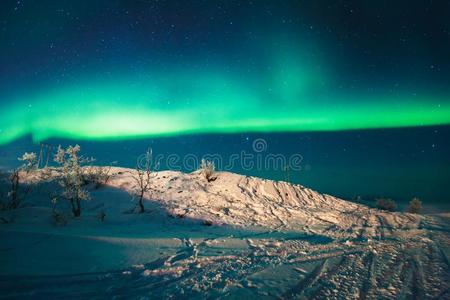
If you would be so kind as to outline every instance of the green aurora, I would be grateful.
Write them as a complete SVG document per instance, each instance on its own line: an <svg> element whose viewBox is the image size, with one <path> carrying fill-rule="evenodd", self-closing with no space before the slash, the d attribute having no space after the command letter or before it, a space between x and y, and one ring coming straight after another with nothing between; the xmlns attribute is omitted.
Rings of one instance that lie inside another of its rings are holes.
<svg viewBox="0 0 450 300"><path fill-rule="evenodd" d="M262 88L250 81L236 80L221 76L218 71L192 76L185 72L171 72L160 75L123 78L119 80L87 80L62 87L54 87L4 102L0 119L0 144L5 144L30 133L36 142L55 137L79 139L123 139L140 137L165 136L192 133L221 133L299 131L328 131L437 125L450 124L450 104L445 97L427 97L399 95L391 96L348 96L330 93L313 93L317 88L314 82L299 73L299 68L295 67L280 73L271 81L262 82Z"/></svg>
<svg viewBox="0 0 450 300"><path fill-rule="evenodd" d="M158 10L142 11L151 7L145 3L134 11L125 3L104 4L124 6L126 13L117 15L118 19L107 16L100 25L97 21L104 11L101 4L91 16L91 4L79 2L72 9L85 17L90 26L79 27L77 22L64 20L53 3L25 5L18 12L23 18L10 16L2 47L3 68L0 93L0 144L5 144L30 134L35 142L51 138L66 138L90 140L115 140L196 133L211 133L331 131L428 126L450 124L450 94L445 81L448 69L442 59L447 57L443 37L437 39L440 51L418 45L426 36L418 33L418 39L406 39L410 44L397 41L404 31L389 35L383 33L400 27L397 13L386 12L386 24L364 19L364 26L336 26L335 20L347 20L339 17L323 20L321 7L317 16L307 17L316 8L296 9L271 2L272 10L255 11L255 7L241 8L249 15L255 14L255 18L243 18L229 9L229 18L204 18L200 25L197 21L187 24L175 22L157 25L151 23L160 17ZM214 11L221 16L213 1L199 5L206 12ZM360 4L371 15L376 5ZM145 16L137 31L134 23L141 14ZM132 27L123 27L123 18L133 20ZM428 23L418 28L428 33ZM173 8L161 5L171 13ZM348 28L352 28L353 36L347 33ZM268 11L275 16L266 17ZM417 20L413 13L410 20ZM347 41L347 36L356 39Z"/></svg>

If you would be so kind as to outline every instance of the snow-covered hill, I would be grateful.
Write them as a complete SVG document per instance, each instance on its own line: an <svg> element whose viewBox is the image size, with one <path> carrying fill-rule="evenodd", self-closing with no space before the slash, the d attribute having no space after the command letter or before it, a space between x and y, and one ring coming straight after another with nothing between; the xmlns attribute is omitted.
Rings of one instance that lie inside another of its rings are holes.
<svg viewBox="0 0 450 300"><path fill-rule="evenodd" d="M171 171L164 171L157 174L152 181L152 191L146 197L161 204L171 215L209 221L214 224L225 224L243 227L260 226L271 230L300 232L308 234L318 234L333 238L379 237L389 235L395 230L410 229L417 229L421 220L418 215L387 212L382 211L339 199L333 196L325 195L299 185L294 185L284 182L279 182L225 172L216 172L216 180L208 183L199 172L188 174ZM116 173L122 173L108 183L113 187L127 191L131 191L134 185L132 177L134 170L124 169L115 169Z"/></svg>
<svg viewBox="0 0 450 300"><path fill-rule="evenodd" d="M114 297L178 299L183 298L309 298L363 299L392 298L449 298L450 267L448 258L450 246L450 225L447 216L425 216L381 211L316 192L303 186L218 171L215 181L207 182L200 172L188 174L172 171L164 171L153 174L151 192L146 194L146 213L138 214L131 212L134 205L130 192L134 189L133 170L113 167L114 176L106 186L91 190L92 200L83 203L82 218L69 219L67 226L55 226L50 219L51 206L48 194L57 186L50 184L38 184L20 209L0 213L12 223L0 224L0 298L65 298L69 295L78 298L110 298ZM99 211L106 216L103 222L98 219ZM69 211L62 202L59 209ZM32 175L28 181L37 181Z"/></svg>

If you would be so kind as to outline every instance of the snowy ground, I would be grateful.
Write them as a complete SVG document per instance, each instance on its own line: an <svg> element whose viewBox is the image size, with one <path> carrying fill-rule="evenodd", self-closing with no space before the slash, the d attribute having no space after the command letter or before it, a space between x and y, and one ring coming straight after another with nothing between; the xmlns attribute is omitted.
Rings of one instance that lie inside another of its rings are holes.
<svg viewBox="0 0 450 300"><path fill-rule="evenodd" d="M82 218L70 219L66 226L55 226L52 222L49 192L56 187L51 184L36 185L22 208L9 212L1 212L0 216L13 222L0 225L0 298L11 299L132 298L166 299L201 298L315 299L332 298L341 299L450 299L449 285L450 279L450 215L426 216L384 212L318 193L301 186L227 173L217 173L217 180L208 183L199 173L186 174L170 171L156 173L146 204L147 212L143 214L129 213L134 204L129 194L134 185L130 169L114 168L115 177L106 186L92 190L92 200L84 203ZM107 213L103 223L97 216L100 211ZM61 204L59 209L69 211Z"/></svg>

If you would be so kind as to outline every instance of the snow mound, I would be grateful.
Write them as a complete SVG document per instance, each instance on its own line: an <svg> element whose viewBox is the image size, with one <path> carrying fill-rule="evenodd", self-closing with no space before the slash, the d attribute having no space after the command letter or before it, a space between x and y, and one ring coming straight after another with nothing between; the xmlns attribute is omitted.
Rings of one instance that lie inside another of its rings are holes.
<svg viewBox="0 0 450 300"><path fill-rule="evenodd" d="M148 201L157 202L165 207L171 215L180 218L188 218L202 220L215 225L224 224L243 227L264 227L272 230L283 231L297 231L309 234L319 234L334 238L363 238L390 235L394 230L408 228L418 228L421 218L417 215L387 212L373 209L312 190L302 186L284 182L280 182L226 172L217 172L215 181L209 182L198 172L188 174L174 171L162 171L155 174L152 184L152 191L146 195ZM114 187L130 192L134 186L132 176L134 169L115 168L116 176L108 184Z"/></svg>

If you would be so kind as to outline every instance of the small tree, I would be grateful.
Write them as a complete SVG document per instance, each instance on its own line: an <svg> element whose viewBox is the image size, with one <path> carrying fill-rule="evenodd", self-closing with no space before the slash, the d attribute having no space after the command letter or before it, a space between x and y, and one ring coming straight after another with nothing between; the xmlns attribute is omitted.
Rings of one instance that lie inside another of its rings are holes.
<svg viewBox="0 0 450 300"><path fill-rule="evenodd" d="M9 177L10 185L10 190L8 194L9 198L8 209L14 209L18 208L22 199L19 194L20 179L19 170L15 169L14 169L10 175Z"/></svg>
<svg viewBox="0 0 450 300"><path fill-rule="evenodd" d="M422 208L422 203L420 199L416 197L414 197L409 203L409 205L407 211L410 213L418 214L421 212Z"/></svg>
<svg viewBox="0 0 450 300"><path fill-rule="evenodd" d="M27 195L31 189L30 187L24 188L22 186L21 178L19 169L13 169L6 179L8 186L9 184L9 189L7 193L0 193L1 198L5 198L0 204L0 210L5 210L18 209L26 194Z"/></svg>
<svg viewBox="0 0 450 300"><path fill-rule="evenodd" d="M23 164L20 169L28 173L37 168L38 164L36 153L32 152L30 153L26 152L21 156L23 157L18 158L18 160L23 162Z"/></svg>
<svg viewBox="0 0 450 300"><path fill-rule="evenodd" d="M61 166L61 175L58 181L59 185L63 188L62 196L70 202L73 215L77 217L81 216L81 201L90 199L90 195L84 186L84 176L81 164L88 161L87 159L79 155L80 150L80 146L76 145L77 146L70 146L65 150L59 146L54 160Z"/></svg>
<svg viewBox="0 0 450 300"><path fill-rule="evenodd" d="M137 164L136 171L132 176L136 184L133 194L133 196L138 199L139 213L145 213L144 200L145 194L151 190L150 186L153 174L152 169L152 159L153 157L151 148L149 148L145 154L142 160L140 159Z"/></svg>
<svg viewBox="0 0 450 300"><path fill-rule="evenodd" d="M376 200L376 204L379 209L390 211L395 211L397 208L397 204L392 199L386 198L381 198Z"/></svg>
<svg viewBox="0 0 450 300"><path fill-rule="evenodd" d="M214 162L210 161L207 161L204 159L201 160L200 168L201 172L205 178L208 182L214 181L216 178L217 177L213 177L213 175L215 171L215 166Z"/></svg>
<svg viewBox="0 0 450 300"><path fill-rule="evenodd" d="M34 152L29 153L25 152L18 160L23 162L23 165L17 169L13 169L8 176L2 176L1 180L5 180L9 186L8 192L6 193L0 192L0 198L5 199L5 200L0 201L0 210L13 209L17 209L20 205L25 195L31 191L31 187L23 188L22 180L21 175L23 175L22 171L26 172L27 174L36 168L37 164L37 158Z"/></svg>

